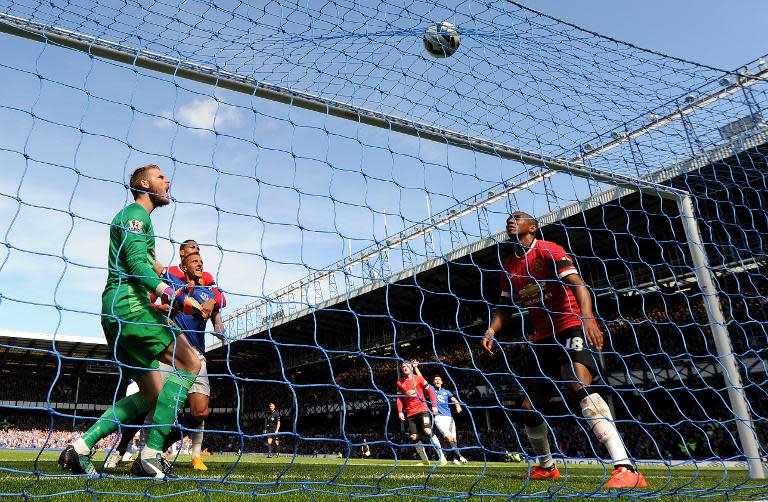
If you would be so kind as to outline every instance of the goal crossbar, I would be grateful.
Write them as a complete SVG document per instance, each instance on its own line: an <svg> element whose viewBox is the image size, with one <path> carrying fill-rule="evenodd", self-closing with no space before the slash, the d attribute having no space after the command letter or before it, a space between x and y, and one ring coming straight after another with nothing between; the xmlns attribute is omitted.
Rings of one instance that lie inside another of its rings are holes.
<svg viewBox="0 0 768 502"><path fill-rule="evenodd" d="M214 67L191 62L64 29L45 25L0 12L0 31L41 42L50 42L98 57L262 98L401 133L436 142L556 171L566 172L582 177L623 187L661 195L666 198L675 199L687 195L685 191L627 176L603 171L580 163L558 159L491 140L474 137L444 128L393 115L254 79Z"/></svg>

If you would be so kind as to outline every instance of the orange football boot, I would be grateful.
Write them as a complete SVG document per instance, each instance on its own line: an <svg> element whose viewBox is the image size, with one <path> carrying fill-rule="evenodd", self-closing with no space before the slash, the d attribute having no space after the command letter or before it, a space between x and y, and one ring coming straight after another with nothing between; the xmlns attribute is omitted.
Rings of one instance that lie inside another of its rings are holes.
<svg viewBox="0 0 768 502"><path fill-rule="evenodd" d="M648 484L644 476L640 472L632 471L623 466L617 468L612 472L612 476L603 486L604 489L616 489L639 488L646 488Z"/></svg>
<svg viewBox="0 0 768 502"><path fill-rule="evenodd" d="M554 466L550 469L544 468L539 466L535 466L531 468L530 472L523 473L521 476L524 479L538 480L553 479L560 479L560 473L556 466Z"/></svg>

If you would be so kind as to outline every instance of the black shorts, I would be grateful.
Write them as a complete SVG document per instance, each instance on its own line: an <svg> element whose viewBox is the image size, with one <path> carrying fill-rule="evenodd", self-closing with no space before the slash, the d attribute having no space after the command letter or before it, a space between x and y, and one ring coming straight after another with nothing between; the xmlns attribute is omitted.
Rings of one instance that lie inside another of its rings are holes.
<svg viewBox="0 0 768 502"><path fill-rule="evenodd" d="M587 367L592 375L594 384L598 384L600 377L600 366L595 352L589 347L581 326L566 329L557 333L552 337L530 343L526 348L524 360L518 372L519 383L527 393L544 394L551 397L559 394L558 387L563 384L572 381L572 377L564 376L563 367L569 367L575 363L579 363Z"/></svg>
<svg viewBox="0 0 768 502"><path fill-rule="evenodd" d="M425 428L432 428L432 416L428 413L419 413L414 415L413 415L406 418L408 433L412 435L417 434L422 434Z"/></svg>

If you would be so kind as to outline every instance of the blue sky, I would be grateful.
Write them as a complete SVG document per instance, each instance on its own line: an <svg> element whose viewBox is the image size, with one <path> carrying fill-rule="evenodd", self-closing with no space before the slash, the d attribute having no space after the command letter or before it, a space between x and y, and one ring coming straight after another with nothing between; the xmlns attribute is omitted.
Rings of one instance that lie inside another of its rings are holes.
<svg viewBox="0 0 768 502"><path fill-rule="evenodd" d="M0 288L0 329L99 337L99 298L105 278L106 223L128 200L121 183L134 167L153 161L173 177L174 205L154 213L161 262L176 263L173 243L192 237L202 243L204 260L229 295L231 308L239 307L411 225L428 219L427 201L433 214L529 170L526 166L282 105L90 58L81 54L0 34L0 78L5 84L0 109L0 240ZM408 18L393 1L372 20L348 15L350 25L337 25L334 16L312 26L313 43L308 45L302 18L285 17L256 30L234 24L215 29L239 43L244 29L257 49L249 53L230 41L215 50L202 31L178 38L168 29L169 50L202 62L211 57L224 66L275 82L550 154L572 157L576 145L681 93L689 85L702 83L718 73L651 55L542 21L530 28L519 11L510 22L473 5L473 17L425 3L413 4ZM531 1L524 4L604 34L662 52L719 67L734 68L766 51L759 22L768 18L768 7L760 2L740 2L738 12L707 2L692 2L645 2L616 9L609 1L584 3ZM490 225L498 231L510 204L538 215L582 197L589 189L582 180L560 175L546 186L538 185L490 208ZM453 19L464 33L460 53L443 61L424 55L419 34L429 19ZM134 32L93 19L82 23L83 31L130 43ZM460 221L461 244L473 241L481 234L476 215ZM445 228L434 236L436 254L446 253L453 244ZM291 18L296 38L286 41L269 34ZM412 242L417 263L431 253L431 242ZM393 269L400 268L405 260L398 252L390 254ZM177 25L191 13L176 14ZM333 36L341 29L348 30L342 39ZM664 151L660 163L674 156Z"/></svg>
<svg viewBox="0 0 768 502"><path fill-rule="evenodd" d="M741 0L729 2L714 0L649 0L641 2L619 2L608 0L571 1L566 0L520 0L523 5L609 37L629 42L640 47L724 69L731 70L768 52L768 38L765 34L764 22L768 17L768 3L761 0Z"/></svg>

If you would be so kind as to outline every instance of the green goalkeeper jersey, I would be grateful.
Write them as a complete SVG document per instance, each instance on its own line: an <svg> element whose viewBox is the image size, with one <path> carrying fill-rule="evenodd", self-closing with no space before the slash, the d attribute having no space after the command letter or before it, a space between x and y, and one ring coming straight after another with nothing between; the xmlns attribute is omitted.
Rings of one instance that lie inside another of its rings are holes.
<svg viewBox="0 0 768 502"><path fill-rule="evenodd" d="M151 218L145 209L136 202L119 211L111 223L107 282L102 297L102 314L120 316L152 308L150 296L162 281L155 272L153 267L155 260L155 239Z"/></svg>

